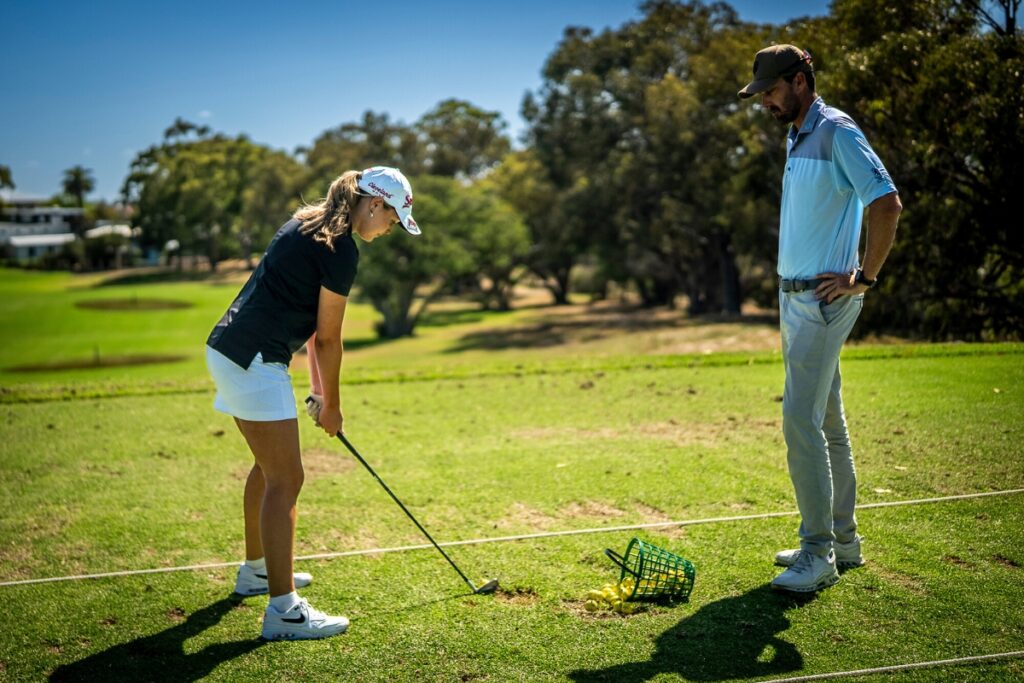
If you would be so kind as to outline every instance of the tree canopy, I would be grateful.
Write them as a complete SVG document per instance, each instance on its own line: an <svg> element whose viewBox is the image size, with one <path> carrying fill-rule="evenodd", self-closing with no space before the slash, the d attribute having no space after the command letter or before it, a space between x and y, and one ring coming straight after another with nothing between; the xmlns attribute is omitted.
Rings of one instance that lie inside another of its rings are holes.
<svg viewBox="0 0 1024 683"><path fill-rule="evenodd" d="M541 86L524 97L521 111L527 123L521 147L513 148L500 114L459 99L444 99L411 125L369 110L358 121L342 122L291 154L177 119L165 132L163 141L137 155L123 190L147 243L159 247L172 238L215 264L226 255L248 255L261 249L302 199L313 200L343 171L381 164L399 167L412 180L423 238L396 235L366 247L358 285L381 313L385 336L411 334L426 302L446 291L469 292L486 307L508 307L512 282L528 271L549 290L555 302L567 302L580 264L593 271L592 293L599 296L612 284L635 293L646 306L686 306L689 313L739 313L744 302L776 306L775 270L785 130L755 102L740 102L735 93L748 79L753 54L770 43L793 42L814 54L819 94L858 122L897 183L905 209L893 251L857 330L947 339L1019 338L1024 324L1024 250L1015 234L1014 194L1024 183L1020 160L1024 145L1024 40L1017 18L1021 0L832 1L829 15L772 26L745 23L726 2L647 0L638 19L600 32L569 26L543 65Z"/></svg>

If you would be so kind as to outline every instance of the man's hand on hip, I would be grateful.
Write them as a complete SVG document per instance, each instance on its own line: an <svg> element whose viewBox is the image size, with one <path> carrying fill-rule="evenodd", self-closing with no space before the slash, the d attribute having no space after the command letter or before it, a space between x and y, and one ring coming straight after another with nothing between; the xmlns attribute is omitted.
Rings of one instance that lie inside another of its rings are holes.
<svg viewBox="0 0 1024 683"><path fill-rule="evenodd" d="M867 285L856 282L856 270L846 273L825 273L819 274L815 277L824 281L815 288L815 295L817 299L830 303L840 296L861 294L867 291Z"/></svg>

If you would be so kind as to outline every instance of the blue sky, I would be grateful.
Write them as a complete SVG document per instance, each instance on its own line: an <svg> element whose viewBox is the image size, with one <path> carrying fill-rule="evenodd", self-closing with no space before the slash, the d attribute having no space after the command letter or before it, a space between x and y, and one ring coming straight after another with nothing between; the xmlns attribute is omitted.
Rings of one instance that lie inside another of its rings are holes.
<svg viewBox="0 0 1024 683"><path fill-rule="evenodd" d="M457 97L502 114L516 138L525 125L518 112L524 94L540 86L540 70L567 26L616 27L641 15L636 0L518 0L514 2L421 1L394 0L378 4L371 1L202 2L12 1L3 3L0 60L3 72L0 102L0 164L9 166L19 193L46 197L59 191L63 170L79 164L92 170L98 186L90 198L116 199L134 153L159 141L164 130L179 116L232 135L244 133L257 142L289 151L312 142L322 131L359 118L369 108L410 124L443 99ZM737 0L731 3L745 20L772 23L827 13L828 0Z"/></svg>

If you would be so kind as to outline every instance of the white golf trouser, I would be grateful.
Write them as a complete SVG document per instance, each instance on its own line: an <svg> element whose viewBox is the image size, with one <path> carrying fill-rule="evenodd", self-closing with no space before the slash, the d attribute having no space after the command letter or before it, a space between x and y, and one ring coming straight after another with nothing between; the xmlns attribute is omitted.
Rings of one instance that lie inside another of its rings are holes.
<svg viewBox="0 0 1024 683"><path fill-rule="evenodd" d="M788 465L801 517L799 533L803 550L820 555L827 554L834 541L851 542L856 534L856 477L850 441L841 398L840 351L862 309L863 295L839 297L829 304L816 300L813 290L796 293L780 293L780 320L783 355L786 374L783 404L783 429L788 451Z"/></svg>

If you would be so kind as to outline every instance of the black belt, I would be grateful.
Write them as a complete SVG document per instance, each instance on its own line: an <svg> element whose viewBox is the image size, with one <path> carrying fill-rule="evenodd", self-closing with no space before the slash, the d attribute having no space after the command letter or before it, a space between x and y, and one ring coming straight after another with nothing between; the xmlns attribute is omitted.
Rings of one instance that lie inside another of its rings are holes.
<svg viewBox="0 0 1024 683"><path fill-rule="evenodd" d="M820 279L779 279L779 286L782 292L789 293L796 293L808 290L812 290L816 288L826 280Z"/></svg>

